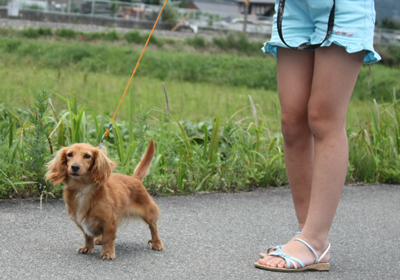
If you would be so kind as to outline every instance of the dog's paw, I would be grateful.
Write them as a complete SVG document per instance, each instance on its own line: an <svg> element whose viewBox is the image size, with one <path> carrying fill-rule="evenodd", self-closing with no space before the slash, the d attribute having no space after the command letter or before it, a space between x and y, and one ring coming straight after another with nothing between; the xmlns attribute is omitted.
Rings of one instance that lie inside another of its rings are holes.
<svg viewBox="0 0 400 280"><path fill-rule="evenodd" d="M85 254L92 254L94 250L94 248L91 248L87 246L84 246L77 249L78 253Z"/></svg>
<svg viewBox="0 0 400 280"><path fill-rule="evenodd" d="M101 257L100 255L100 259L105 260L112 260L116 258L116 257L115 253L107 252L102 252Z"/></svg>
<svg viewBox="0 0 400 280"><path fill-rule="evenodd" d="M103 245L102 238L103 237L97 237L99 238L95 238L94 241L95 245Z"/></svg>
<svg viewBox="0 0 400 280"><path fill-rule="evenodd" d="M158 240L154 241L153 240L149 240L148 243L149 244L151 244L152 248L152 250L163 251L163 245L161 241L162 240Z"/></svg>

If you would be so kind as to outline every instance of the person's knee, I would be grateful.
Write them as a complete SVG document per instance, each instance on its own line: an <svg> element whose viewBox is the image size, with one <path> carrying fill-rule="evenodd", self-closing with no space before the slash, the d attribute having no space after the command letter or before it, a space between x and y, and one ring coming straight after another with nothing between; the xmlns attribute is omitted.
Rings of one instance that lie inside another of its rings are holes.
<svg viewBox="0 0 400 280"><path fill-rule="evenodd" d="M307 115L302 115L286 113L282 113L281 118L281 129L284 139L285 143L289 145L296 142L302 138L306 137L310 134L310 130L308 124Z"/></svg>
<svg viewBox="0 0 400 280"><path fill-rule="evenodd" d="M329 110L326 110L322 107L316 106L312 108L309 108L308 113L308 124L311 132L316 140L323 139L328 136L337 134L340 131L344 129L345 125L345 118L343 121L341 118L330 113Z"/></svg>

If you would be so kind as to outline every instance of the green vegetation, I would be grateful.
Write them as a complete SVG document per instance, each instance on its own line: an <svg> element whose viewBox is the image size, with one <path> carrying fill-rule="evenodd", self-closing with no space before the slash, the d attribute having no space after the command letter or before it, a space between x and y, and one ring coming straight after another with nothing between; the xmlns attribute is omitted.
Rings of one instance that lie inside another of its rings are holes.
<svg viewBox="0 0 400 280"><path fill-rule="evenodd" d="M232 35L224 39L207 41L200 37L179 41L154 37L156 44L151 44L144 56L106 143L109 156L119 163L117 172L131 175L151 137L155 139L157 149L150 176L143 182L152 194L173 194L203 191L227 191L246 190L261 186L277 186L287 183L279 121L280 110L276 89L276 60L249 51L253 45L245 37ZM0 180L0 197L26 197L52 193L59 197L62 187L48 185L43 178L46 164L60 147L79 142L87 142L97 146L123 93L147 36L135 31L122 35L115 32L84 34L68 30L53 32L47 29L14 30L0 29L0 75L2 79L0 90ZM350 159L347 182L369 182L400 183L399 151L400 112L393 88L400 89L400 69L374 64L370 80L368 67L362 68L349 109L347 131L349 138ZM162 82L166 84L169 100L169 113L166 106ZM255 102L256 113L250 107L249 94ZM48 105L49 96L54 106L54 114ZM397 58L396 48L390 54ZM378 101L376 110L373 98Z"/></svg>
<svg viewBox="0 0 400 280"><path fill-rule="evenodd" d="M386 17L381 20L381 21L378 25L379 27L391 29L400 29L400 23L395 21L392 19Z"/></svg>
<svg viewBox="0 0 400 280"><path fill-rule="evenodd" d="M164 22L168 23L173 26L177 24L178 23L179 15L177 10L172 3L167 3L166 6L165 6L161 16L163 21Z"/></svg>
<svg viewBox="0 0 400 280"><path fill-rule="evenodd" d="M254 110L251 114L255 116L244 119L234 115L230 119L223 120L218 116L214 119L198 123L182 121L164 111L153 109L143 109L135 114L132 106L134 98L131 92L129 100L129 119L115 123L106 143L110 157L120 163L117 172L131 175L150 138L154 138L157 145L157 151L153 162L151 174L144 182L149 191L154 194L174 194L201 191L229 191L246 190L261 186L279 186L287 182L284 164L282 138L281 133L274 133L268 129L266 119L259 111ZM98 115L79 102L75 93L66 98L56 95L52 99L60 99L67 104L68 110L60 111L56 108L54 114L48 110L48 90L40 90L36 92L34 106L28 104L26 111L20 110L13 112L1 107L0 114L0 125L2 136L0 140L0 150L4 153L0 160L0 197L21 197L51 193L57 196L61 194L61 186L52 186L43 182L45 165L59 148L78 142L88 142L94 145L98 145L110 119L106 114ZM371 109L368 122L357 127L346 127L349 136L350 160L347 182L371 182L400 183L399 139L400 125L400 111L397 101L376 106L379 116Z"/></svg>
<svg viewBox="0 0 400 280"><path fill-rule="evenodd" d="M242 87L265 89L276 91L276 60L272 59L240 56L231 54L219 55L200 54L189 52L180 52L164 50L155 51L148 49L137 73L137 77L146 77L159 79L165 81L186 81L194 83L209 83L219 85L228 85ZM136 63L141 51L127 46L101 45L95 44L86 44L75 42L24 40L11 38L3 38L0 42L0 52L5 65L21 63L39 68L61 69L66 68L89 73L103 73L126 76L130 74ZM354 97L361 99L372 97L378 99L387 95L394 87L400 88L400 79L395 78L400 76L400 70L395 68L389 68L379 65L373 65L371 83L368 83L368 71L362 71L354 92Z"/></svg>

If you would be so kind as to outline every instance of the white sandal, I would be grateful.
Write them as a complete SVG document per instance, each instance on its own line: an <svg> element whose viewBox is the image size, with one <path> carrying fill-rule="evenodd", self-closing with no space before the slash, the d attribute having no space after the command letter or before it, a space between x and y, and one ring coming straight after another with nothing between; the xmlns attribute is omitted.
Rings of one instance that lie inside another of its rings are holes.
<svg viewBox="0 0 400 280"><path fill-rule="evenodd" d="M307 266L299 259L291 256L282 252L278 247L275 252L269 254L267 255L274 256L278 256L282 258L286 261L286 268L274 267L263 265L258 262L255 263L255 266L259 268L273 271L288 272L296 272L310 270L325 271L329 271L331 265L327 262L321 263L320 260L327 254L330 249L331 245L329 244L326 250L322 253L319 258L317 254L313 248L306 242L300 238L296 238L295 241L299 241L306 245L314 254L316 258L315 263ZM301 267L299 269L296 261ZM294 268L291 268L291 264L292 264Z"/></svg>

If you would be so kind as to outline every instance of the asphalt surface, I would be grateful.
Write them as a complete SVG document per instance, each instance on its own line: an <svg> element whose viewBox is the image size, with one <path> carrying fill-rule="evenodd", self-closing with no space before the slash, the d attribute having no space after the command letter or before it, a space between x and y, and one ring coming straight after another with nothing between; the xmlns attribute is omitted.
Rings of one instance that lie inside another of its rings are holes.
<svg viewBox="0 0 400 280"><path fill-rule="evenodd" d="M98 258L102 247L97 245L93 255L79 255L76 250L84 241L82 233L68 217L62 200L50 200L44 203L41 211L39 201L26 200L0 201L0 279L400 279L400 186L390 185L369 185L365 186L346 186L331 231L330 239L332 247L330 272L305 272L293 274L266 271L255 268L253 264L258 258L258 253L264 251L268 245L278 245L290 239L296 231L296 221L288 187L280 188L259 189L251 192L210 194L173 197L155 197L156 202L163 212L159 222L159 231L165 247L163 252L152 251L147 243L151 233L143 222L132 222L118 231L116 242L116 259L112 261L103 261Z"/></svg>

